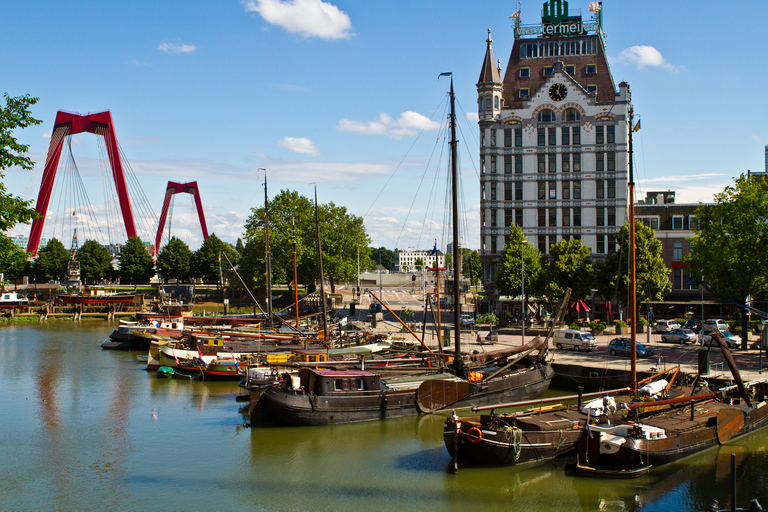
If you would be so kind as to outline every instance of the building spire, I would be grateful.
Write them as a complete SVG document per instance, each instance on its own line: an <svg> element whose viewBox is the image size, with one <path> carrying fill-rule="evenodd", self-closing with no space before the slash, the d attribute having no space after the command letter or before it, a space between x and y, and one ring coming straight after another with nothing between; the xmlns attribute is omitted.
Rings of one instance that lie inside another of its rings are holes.
<svg viewBox="0 0 768 512"><path fill-rule="evenodd" d="M488 30L488 37L486 41L487 45L486 53L483 65L478 83L496 83L501 84L500 70L497 68L491 45L492 41L490 28Z"/></svg>

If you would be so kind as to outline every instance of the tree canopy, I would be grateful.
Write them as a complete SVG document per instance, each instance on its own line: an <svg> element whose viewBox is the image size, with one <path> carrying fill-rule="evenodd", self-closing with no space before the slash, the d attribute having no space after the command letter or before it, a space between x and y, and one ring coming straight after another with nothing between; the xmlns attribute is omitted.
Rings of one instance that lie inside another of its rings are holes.
<svg viewBox="0 0 768 512"><path fill-rule="evenodd" d="M191 271L193 276L201 279L206 283L216 283L218 288L220 284L221 273L230 268L229 264L224 257L218 257L221 253L225 254L235 266L238 261L238 256L237 252L232 245L224 242L213 233L204 242L198 250L193 254L191 262Z"/></svg>
<svg viewBox="0 0 768 512"><path fill-rule="evenodd" d="M310 286L319 278L319 267L317 259L317 236L314 203L295 191L283 190L269 203L269 232L272 278L272 283L288 283L293 281L294 223L295 232L298 278L300 283ZM370 260L367 235L361 218L348 213L345 207L329 203L318 206L318 213L324 274L333 287L339 281L356 279L359 249L360 266L363 270ZM246 241L242 262L254 286L263 286L266 282L265 213L262 207L253 209L246 223L244 237Z"/></svg>
<svg viewBox="0 0 768 512"><path fill-rule="evenodd" d="M148 283L155 273L153 261L151 256L139 237L133 236L128 239L119 257L120 265L120 269L119 274L123 283L136 284Z"/></svg>
<svg viewBox="0 0 768 512"><path fill-rule="evenodd" d="M522 274L524 270L526 296L536 292L535 288L542 270L540 250L529 243L523 243L524 237L522 230L518 226L513 226L510 231L509 243L507 243L502 251L499 263L499 268L495 281L496 287L500 295L515 296L521 295L523 282L522 281ZM521 244L522 246L522 264L521 261Z"/></svg>
<svg viewBox="0 0 768 512"><path fill-rule="evenodd" d="M186 243L176 237L172 237L168 244L161 251L157 257L156 264L159 275L165 280L170 279L174 279L181 282L188 281L191 275L191 266L193 254Z"/></svg>
<svg viewBox="0 0 768 512"><path fill-rule="evenodd" d="M461 248L462 258L462 273L465 278L469 279L472 285L477 285L482 278L482 266L479 254L478 252L467 248Z"/></svg>
<svg viewBox="0 0 768 512"><path fill-rule="evenodd" d="M76 257L80 264L81 279L87 284L96 284L106 278L111 277L116 274L112 266L112 256L108 249L104 247L95 240L86 240L83 244L77 251Z"/></svg>
<svg viewBox="0 0 768 512"><path fill-rule="evenodd" d="M753 179L743 174L716 196L714 204L700 204L696 211L698 226L694 231L697 235L689 239L690 251L686 258L692 269L712 292L722 299L730 299L739 304L745 304L748 297L765 295L768 290L768 275L765 270L768 259L768 183L761 179ZM748 332L746 318L742 315L742 348L747 348Z"/></svg>
<svg viewBox="0 0 768 512"><path fill-rule="evenodd" d="M567 288L572 288L571 299L583 299L589 295L593 284L593 267L591 262L590 249L579 240L572 240L562 240L552 245L549 251L549 257L545 257L543 263L542 281L539 287L547 300L555 302L562 299Z"/></svg>
<svg viewBox="0 0 768 512"><path fill-rule="evenodd" d="M34 162L26 155L28 151L28 145L20 144L14 136L13 131L18 128L25 128L43 122L31 116L30 107L39 100L28 95L14 97L4 94L5 106L0 106L0 179L4 178L6 169L15 166L28 170L34 168ZM4 184L0 180L0 232L6 232L19 223L26 224L38 216L35 209L31 207L31 201L27 201L8 193ZM0 262L6 263L18 259L18 253L12 244L2 243L0 247ZM18 270L17 266L1 269L7 271Z"/></svg>
<svg viewBox="0 0 768 512"><path fill-rule="evenodd" d="M669 277L669 270L665 265L661 255L662 249L661 242L656 238L653 230L636 219L635 224L636 256L636 297L637 303L651 300L658 301L671 291L672 287ZM629 304L629 292L630 278L628 266L628 255L630 235L630 225L628 220L617 232L616 239L620 246L620 250L608 254L602 264L598 266L596 285L599 295L607 299L616 299L625 304Z"/></svg>
<svg viewBox="0 0 768 512"><path fill-rule="evenodd" d="M29 271L29 265L27 259L27 253L22 249L11 239L4 235L0 234L0 270L6 279L20 279Z"/></svg>
<svg viewBox="0 0 768 512"><path fill-rule="evenodd" d="M33 265L35 276L38 282L44 282L52 280L63 280L66 276L68 262L70 258L70 253L58 239L52 237L45 246L38 251L38 255Z"/></svg>

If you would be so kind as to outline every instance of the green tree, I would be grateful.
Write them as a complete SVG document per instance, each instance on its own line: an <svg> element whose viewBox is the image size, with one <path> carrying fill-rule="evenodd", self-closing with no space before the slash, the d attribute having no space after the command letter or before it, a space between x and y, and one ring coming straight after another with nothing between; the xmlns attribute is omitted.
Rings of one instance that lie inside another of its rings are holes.
<svg viewBox="0 0 768 512"><path fill-rule="evenodd" d="M310 261L315 257L316 240L313 203L307 198L295 191L281 190L279 194L273 198L269 205L269 228L272 283L287 283L293 281L293 256L294 248L293 241L295 232L298 278L300 283L309 284L311 280L309 268L313 268L317 264ZM265 214L264 207L254 208L245 225L245 244L242 263L245 275L254 287L262 287L266 285L266 251Z"/></svg>
<svg viewBox="0 0 768 512"><path fill-rule="evenodd" d="M293 281L293 233L295 228L298 280L313 289L314 283L319 277L319 268L317 258L317 235L314 203L295 191L282 190L269 204L269 227L272 283L287 283ZM318 207L321 245L325 278L331 281L332 291L337 281L356 279L359 248L360 267L364 269L370 260L367 235L361 218L349 214L345 208L329 203ZM254 286L262 286L266 283L265 208L254 208L246 224L243 264Z"/></svg>
<svg viewBox="0 0 768 512"><path fill-rule="evenodd" d="M656 238L653 230L636 219L635 224L636 254L636 299L637 303L651 300L658 301L671 291L671 283L669 279L669 270L665 265L661 255L662 249L661 242ZM606 299L616 299L625 304L629 305L629 289L630 279L628 267L628 257L630 224L628 220L617 232L616 238L621 250L608 254L602 264L598 265L597 274L595 282L599 295Z"/></svg>
<svg viewBox="0 0 768 512"><path fill-rule="evenodd" d="M396 248L394 251L385 248L385 247L374 248L370 247L370 258L371 262L365 268L370 270L378 268L379 263L385 269L390 270L394 270ZM361 262L363 261L361 251Z"/></svg>
<svg viewBox="0 0 768 512"><path fill-rule="evenodd" d="M33 265L34 274L38 282L44 282L52 280L62 280L65 278L70 254L61 242L55 238L51 238L45 246L38 251L38 255Z"/></svg>
<svg viewBox="0 0 768 512"><path fill-rule="evenodd" d="M368 257L365 250L370 242L362 218L348 213L346 207L337 206L332 202L327 204L320 205L318 213L324 276L329 280L331 287L331 293L335 292L335 285L339 282L356 280L357 272L357 252L359 247L361 253L360 258ZM321 278L317 267L315 275L316 279Z"/></svg>
<svg viewBox="0 0 768 512"><path fill-rule="evenodd" d="M0 107L0 178L4 178L4 171L10 167L17 166L30 171L34 166L34 162L25 154L29 151L28 145L20 144L13 135L13 131L18 128L25 128L43 122L32 117L29 107L37 102L39 98L33 98L28 95L13 98L4 93L5 107ZM30 207L32 201L26 201L7 193L4 184L0 182L0 232L6 232L18 223L28 223L37 216L36 211Z"/></svg>
<svg viewBox="0 0 768 512"><path fill-rule="evenodd" d="M550 246L549 257L544 259L541 285L542 293L548 301L554 302L562 299L567 288L572 288L571 299L582 299L588 296L593 284L594 273L590 258L590 249L583 244L581 240L562 240Z"/></svg>
<svg viewBox="0 0 768 512"><path fill-rule="evenodd" d="M180 282L188 281L191 275L191 266L193 254L186 243L176 237L172 237L168 244L162 249L157 258L156 264L159 275L165 280L170 279L174 279Z"/></svg>
<svg viewBox="0 0 768 512"><path fill-rule="evenodd" d="M729 186L715 196L715 203L710 205L700 204L696 211L698 226L695 230L696 236L689 239L690 251L685 260L691 264L691 268L718 297L732 300L738 304L745 304L748 297L763 295L768 291L768 276L766 269L768 258L768 183L760 179L751 179L743 174L735 180L734 186ZM745 309L742 313L742 348L747 350L749 329Z"/></svg>
<svg viewBox="0 0 768 512"><path fill-rule="evenodd" d="M236 243L235 245L235 249L241 256L244 250L244 244L241 238L238 238Z"/></svg>
<svg viewBox="0 0 768 512"><path fill-rule="evenodd" d="M153 261L151 256L139 237L133 236L128 239L119 257L120 265L120 269L119 274L122 282L136 285L142 283L148 283L155 273Z"/></svg>
<svg viewBox="0 0 768 512"><path fill-rule="evenodd" d="M224 253L234 266L237 262L236 251L232 245L224 242L214 234L211 234L193 255L191 265L191 270L194 277L202 279L206 283L216 283L218 288L220 284L220 271L229 270L229 265L226 258L222 256L221 260L219 255Z"/></svg>
<svg viewBox="0 0 768 512"><path fill-rule="evenodd" d="M7 236L0 234L0 270L4 275L5 279L20 279L29 271L30 267L27 260L27 253L17 245Z"/></svg>
<svg viewBox="0 0 768 512"><path fill-rule="evenodd" d="M13 131L18 128L25 128L43 122L32 117L30 107L39 100L28 95L14 97L4 94L5 106L0 105L0 179L4 178L6 169L16 166L30 171L34 166L34 162L26 155L29 149L28 145L20 144L14 136ZM31 207L31 201L27 201L8 193L4 184L0 180L0 233L5 233L19 223L27 224L37 216L35 209ZM3 266L10 265L7 271L12 273L20 270L20 256L15 245L4 242L0 246L0 261Z"/></svg>
<svg viewBox="0 0 768 512"><path fill-rule="evenodd" d="M424 262L423 258L417 258L414 263L415 267L419 270L422 270L424 266Z"/></svg>
<svg viewBox="0 0 768 512"><path fill-rule="evenodd" d="M482 267L479 254L477 251L466 248L461 248L462 258L462 273L464 277L470 280L471 284L475 286L478 285L482 277Z"/></svg>
<svg viewBox="0 0 768 512"><path fill-rule="evenodd" d="M522 243L525 239L521 229L515 226L511 228L509 241L502 251L499 263L499 269L495 278L496 287L500 295L515 296L521 295L522 287L522 274L524 269L525 279L525 287L526 297L537 292L536 288L542 270L540 250L529 243ZM522 260L524 264L521 269L521 244L522 246Z"/></svg>
<svg viewBox="0 0 768 512"><path fill-rule="evenodd" d="M114 274L114 270L112 266L112 256L108 249L104 247L95 240L86 240L83 244L77 251L76 258L80 263L80 267L81 277L84 283L96 284L106 278L110 277Z"/></svg>

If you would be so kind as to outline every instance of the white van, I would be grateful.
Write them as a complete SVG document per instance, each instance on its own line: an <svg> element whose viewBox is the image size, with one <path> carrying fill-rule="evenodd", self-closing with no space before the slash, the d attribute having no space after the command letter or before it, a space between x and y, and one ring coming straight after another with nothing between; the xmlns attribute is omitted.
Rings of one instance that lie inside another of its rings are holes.
<svg viewBox="0 0 768 512"><path fill-rule="evenodd" d="M563 329L555 332L554 338L553 342L558 349L572 349L576 351L584 350L587 351L591 351L597 347L597 343L594 337L590 332L570 329Z"/></svg>

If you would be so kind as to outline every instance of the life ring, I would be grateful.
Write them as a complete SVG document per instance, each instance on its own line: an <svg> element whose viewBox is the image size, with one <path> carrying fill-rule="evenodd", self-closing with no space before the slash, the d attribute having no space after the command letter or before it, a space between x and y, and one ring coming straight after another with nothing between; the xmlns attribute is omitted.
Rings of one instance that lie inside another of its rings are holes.
<svg viewBox="0 0 768 512"><path fill-rule="evenodd" d="M472 427L465 434L467 438L471 444L475 444L482 440L482 433L480 429L476 427Z"/></svg>

